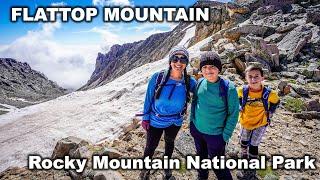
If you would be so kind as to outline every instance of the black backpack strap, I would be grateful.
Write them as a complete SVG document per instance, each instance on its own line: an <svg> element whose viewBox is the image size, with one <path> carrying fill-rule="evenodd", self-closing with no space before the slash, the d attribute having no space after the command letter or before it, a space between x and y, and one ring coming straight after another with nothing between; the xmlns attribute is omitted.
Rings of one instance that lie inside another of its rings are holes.
<svg viewBox="0 0 320 180"><path fill-rule="evenodd" d="M191 99L190 94L190 90L191 84L190 84L191 82L190 77L191 79L190 75L186 74L185 84L186 98L185 104L182 112L181 113L182 116L186 113L188 104L189 103Z"/></svg>
<svg viewBox="0 0 320 180"><path fill-rule="evenodd" d="M267 115L267 121L270 122L269 111L269 106L268 99L271 92L271 89L268 87L264 86L262 94L262 100L265 111Z"/></svg>
<svg viewBox="0 0 320 180"><path fill-rule="evenodd" d="M155 93L155 99L159 99L160 95L161 95L162 87L165 83L166 79L165 81L168 72L165 70L163 70L159 72L156 80Z"/></svg>
<svg viewBox="0 0 320 180"><path fill-rule="evenodd" d="M191 79L190 75L186 74L185 84L186 92L186 102L189 103L190 101L190 89L191 85L190 82L191 84L190 77Z"/></svg>
<svg viewBox="0 0 320 180"><path fill-rule="evenodd" d="M228 95L229 85L229 81L222 78L220 78L220 82L219 86L220 90L219 92L219 96L222 97L226 108L227 114L228 112Z"/></svg>
<svg viewBox="0 0 320 180"><path fill-rule="evenodd" d="M197 83L196 88L196 93L194 94L197 94L199 88L204 79L205 78L200 78Z"/></svg>
<svg viewBox="0 0 320 180"><path fill-rule="evenodd" d="M242 94L242 100L240 106L241 104L240 111L243 111L247 102L248 98L249 90L249 86L248 85L244 85L242 91L243 91Z"/></svg>

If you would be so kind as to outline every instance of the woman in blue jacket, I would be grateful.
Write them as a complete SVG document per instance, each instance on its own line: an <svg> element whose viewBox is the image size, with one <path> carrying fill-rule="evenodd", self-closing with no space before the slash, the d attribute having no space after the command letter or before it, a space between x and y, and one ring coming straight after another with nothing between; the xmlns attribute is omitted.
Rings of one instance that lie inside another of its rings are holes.
<svg viewBox="0 0 320 180"><path fill-rule="evenodd" d="M183 122L183 117L190 99L189 91L193 92L195 89L196 83L195 79L186 74L186 70L189 60L189 54L186 48L180 46L176 46L169 52L169 70L158 72L154 74L149 82L145 98L143 116L142 126L147 132L147 140L143 158L149 157L151 159L158 145L163 132L164 132L165 148L164 156L171 158L174 148L174 141L179 130ZM150 171L146 170L143 170L140 175L140 179L148 179ZM171 170L165 170L165 178L169 180L172 176Z"/></svg>

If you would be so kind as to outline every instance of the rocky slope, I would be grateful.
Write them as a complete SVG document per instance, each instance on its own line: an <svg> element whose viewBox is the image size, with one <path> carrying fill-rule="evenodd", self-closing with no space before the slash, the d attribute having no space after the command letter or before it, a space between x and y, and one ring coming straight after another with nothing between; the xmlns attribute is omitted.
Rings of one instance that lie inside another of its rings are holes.
<svg viewBox="0 0 320 180"><path fill-rule="evenodd" d="M37 103L55 98L62 95L66 93L66 90L60 87L55 83L47 78L44 74L34 70L26 63L21 63L14 59L8 58L0 58L0 103L5 104L12 105L18 107L23 107Z"/></svg>
<svg viewBox="0 0 320 180"><path fill-rule="evenodd" d="M184 35L190 24L188 23L181 23L173 30L169 32L161 33L156 34L152 35L145 40L140 41L121 45L113 45L110 50L107 54L98 53L98 56L96 60L96 65L95 69L86 85L80 88L80 90L85 90L90 89L101 86L107 83L129 71L144 64L155 61L161 59L168 53L171 48L180 42Z"/></svg>

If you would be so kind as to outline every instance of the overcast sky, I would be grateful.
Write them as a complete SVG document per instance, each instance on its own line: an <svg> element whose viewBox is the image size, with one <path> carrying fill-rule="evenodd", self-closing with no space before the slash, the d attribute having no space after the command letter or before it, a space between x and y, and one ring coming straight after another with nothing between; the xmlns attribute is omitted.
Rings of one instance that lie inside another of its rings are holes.
<svg viewBox="0 0 320 180"><path fill-rule="evenodd" d="M45 74L49 79L54 81L64 88L70 88L74 89L78 88L86 83L94 69L96 56L98 52L106 53L109 48L114 44L120 44L144 39L152 34L159 32L171 31L177 24L165 22L163 23L138 23L134 21L130 23L104 23L101 18L97 17L90 23L83 22L79 23L72 22L62 23L58 21L54 23L27 23L19 21L14 23L10 21L10 8L16 6L22 6L29 7L32 14L37 7L45 7L58 5L61 6L93 6L97 7L106 6L183 6L188 7L196 2L193 0L159 0L155 1L145 0L136 0L132 1L126 0L75 0L55 1L33 0L7 0L1 2L0 11L0 26L1 30L0 35L0 57L14 58L19 61L29 63L32 68Z"/></svg>

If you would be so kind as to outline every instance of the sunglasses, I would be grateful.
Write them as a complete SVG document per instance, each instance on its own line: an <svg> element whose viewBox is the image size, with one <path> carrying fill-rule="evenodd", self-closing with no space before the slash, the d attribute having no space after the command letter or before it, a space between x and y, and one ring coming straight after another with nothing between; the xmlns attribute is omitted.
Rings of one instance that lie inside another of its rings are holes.
<svg viewBox="0 0 320 180"><path fill-rule="evenodd" d="M177 63L179 61L181 62L179 63L186 64L188 63L188 59L187 56L183 55L175 55L170 58L170 62Z"/></svg>

